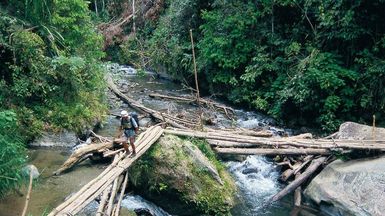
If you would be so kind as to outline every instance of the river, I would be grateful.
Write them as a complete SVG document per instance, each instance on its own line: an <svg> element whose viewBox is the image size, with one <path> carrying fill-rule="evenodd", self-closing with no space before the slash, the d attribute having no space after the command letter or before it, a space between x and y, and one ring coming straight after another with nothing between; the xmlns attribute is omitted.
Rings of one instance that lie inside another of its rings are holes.
<svg viewBox="0 0 385 216"><path fill-rule="evenodd" d="M291 195L281 201L267 207L264 206L267 200L285 186L278 181L280 174L279 170L270 159L260 156L249 156L242 161L225 161L225 165L234 178L239 189L237 196L238 203L232 210L231 214L241 216L264 215L268 216L293 215L321 215L320 211L310 208L297 209L293 207ZM34 165L39 169L41 176L35 184L31 197L29 211L31 216L43 215L62 202L64 198L76 191L100 173L107 164L95 164L89 161L84 162L71 171L56 177L51 175L66 159L71 154L71 149L29 149L29 163ZM108 69L114 74L118 86L127 94L146 106L155 109L171 113L184 110L184 116L196 112L198 108L192 105L177 103L172 101L150 98L147 94L156 92L161 94L190 95L189 90L165 78L159 79L157 75L153 73L138 75L135 70L129 67L114 65ZM272 131L278 136L292 133L292 130L284 129L274 126L274 120L258 113L236 109L236 121L229 120L221 113L212 112L210 117L214 119L216 123L215 127L221 127L238 126L248 128L264 128ZM134 194L125 196L122 206L128 209L140 211L147 210L158 216L170 215L154 204ZM13 194L0 201L0 216L7 216L20 215L26 198ZM108 116L98 133L104 136L114 136L120 121L112 116ZM131 111L129 107L109 93L109 108L112 113L118 114L122 108ZM249 168L257 170L256 172L243 172ZM95 208L97 204L92 202L89 208ZM87 211L78 215L91 215ZM27 189L23 188L22 193Z"/></svg>

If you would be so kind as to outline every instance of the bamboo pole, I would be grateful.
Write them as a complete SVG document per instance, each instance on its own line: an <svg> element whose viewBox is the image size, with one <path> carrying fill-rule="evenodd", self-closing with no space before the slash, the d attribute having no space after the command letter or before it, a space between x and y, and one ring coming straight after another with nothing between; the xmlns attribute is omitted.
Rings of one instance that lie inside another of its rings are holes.
<svg viewBox="0 0 385 216"><path fill-rule="evenodd" d="M25 216L28 208L29 200L30 202L30 197L32 189L33 177L32 170L30 170L29 181L28 193L27 194L25 204L23 209L22 216Z"/></svg>
<svg viewBox="0 0 385 216"><path fill-rule="evenodd" d="M115 198L117 190L118 184L118 178L115 178L112 189L109 201L107 207L106 213L107 215L111 215L113 209L113 205Z"/></svg>
<svg viewBox="0 0 385 216"><path fill-rule="evenodd" d="M340 149L342 148L347 149L376 150L385 151L385 145L384 141L352 140L336 140L314 139L299 139L277 138L272 138L256 137L240 135L215 133L207 132L196 131L186 130L174 130L166 129L164 133L171 134L181 136L186 136L193 137L216 140L220 140L243 143L249 143L267 146L271 146L275 148L286 146L300 147L305 148L324 149L328 150L333 149Z"/></svg>
<svg viewBox="0 0 385 216"><path fill-rule="evenodd" d="M332 152L326 149L315 149L311 148L299 149L275 149L255 148L251 148L247 149L243 148L214 148L214 151L221 154L229 154L250 155L330 155L331 153Z"/></svg>
<svg viewBox="0 0 385 216"><path fill-rule="evenodd" d="M194 67L194 73L196 89L196 97L197 103L199 106L200 102L200 97L198 81L197 72L197 68L195 56L195 52L194 45L192 29L190 29L190 36L192 48L193 63Z"/></svg>
<svg viewBox="0 0 385 216"><path fill-rule="evenodd" d="M376 125L375 121L376 119L374 114L373 117L373 125L372 134L373 140L376 140L375 131L375 126L376 128L375 124Z"/></svg>
<svg viewBox="0 0 385 216"><path fill-rule="evenodd" d="M135 35L136 32L135 17L135 12L136 14L135 7L135 0L132 0L132 7L133 13L132 11L133 17L132 16L133 20L133 31Z"/></svg>
<svg viewBox="0 0 385 216"><path fill-rule="evenodd" d="M123 199L125 190L127 185L128 179L128 172L126 172L124 181L122 187L121 191L117 205L116 212L115 211L115 216L119 216L120 209L122 200Z"/></svg>

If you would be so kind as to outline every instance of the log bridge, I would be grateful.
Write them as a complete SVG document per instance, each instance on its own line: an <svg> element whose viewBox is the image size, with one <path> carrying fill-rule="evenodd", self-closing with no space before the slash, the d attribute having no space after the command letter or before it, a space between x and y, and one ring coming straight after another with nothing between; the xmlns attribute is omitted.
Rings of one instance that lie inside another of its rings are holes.
<svg viewBox="0 0 385 216"><path fill-rule="evenodd" d="M158 139L163 133L163 129L159 126L153 126L140 135L135 143L137 151L136 157L127 157L124 153L116 154L112 163L98 176L82 188L63 203L50 212L49 216L55 216L53 215L64 216L74 215L79 212L92 201L100 195L103 194L97 214L102 215L119 215L120 204L122 199L127 181L127 174L124 174L130 165L144 154ZM120 195L116 204L115 204L117 192L120 186L121 188ZM122 179L124 179L123 185L122 183Z"/></svg>
<svg viewBox="0 0 385 216"><path fill-rule="evenodd" d="M334 148L340 148L341 150L362 149L367 149L385 151L385 141L372 141L309 139L283 138L268 138L266 133L255 133L251 135L248 131L235 130L231 132L228 130L224 131L210 130L205 132L199 131L171 128L164 129L160 126L152 126L140 135L135 143L137 147L137 155L133 157L126 156L121 150L113 151L107 149L113 146L113 142L99 137L100 140L105 141L98 144L92 144L76 151L55 174L58 174L79 162L86 155L96 150L105 149L106 153L103 155L110 156L115 155L113 162L98 176L73 195L67 200L52 211L48 216L61 215L75 215L96 198L100 196L101 200L97 215L119 215L120 204L127 184L127 170L132 163L138 159L164 134L170 134L180 136L186 136L206 139L214 148L215 151L222 154L238 154L303 155L328 155L332 154ZM320 165L325 162L326 157L322 156L313 160L313 156L307 158L303 164L298 165L290 173L290 177L296 174L302 169L311 161L307 169L297 178L284 189L284 191L273 197L271 201L276 201L288 193L293 191L315 172ZM120 196L117 195L120 187Z"/></svg>
<svg viewBox="0 0 385 216"><path fill-rule="evenodd" d="M269 203L276 201L295 190L296 200L300 200L300 190L296 190L305 182L323 165L331 161L331 156L335 152L343 153L353 150L369 150L381 152L385 152L385 140L345 140L323 139L313 139L308 134L284 138L273 137L271 132L265 131L255 131L243 129L229 129L217 130L206 128L195 130L197 123L182 119L147 108L120 92L110 77L106 79L109 87L116 95L138 111L150 115L159 121L165 123L160 126L152 126L139 135L135 143L137 154L132 157L127 157L122 148L115 150L111 150L116 143L121 143L119 139L112 140L93 134L98 141L76 150L64 164L54 174L58 175L84 160L94 153L102 153L104 157L114 157L113 161L101 174L84 186L80 190L50 212L48 216L67 216L77 214L92 201L100 197L99 207L95 215L119 215L120 207L128 180L127 169L137 160L164 134L168 134L206 139L215 151L220 154L267 155L283 155L286 159L277 165L290 166L281 176L282 181L286 181L290 178L295 178L285 188L270 199ZM164 129L165 124L173 127ZM300 201L295 204L300 205Z"/></svg>

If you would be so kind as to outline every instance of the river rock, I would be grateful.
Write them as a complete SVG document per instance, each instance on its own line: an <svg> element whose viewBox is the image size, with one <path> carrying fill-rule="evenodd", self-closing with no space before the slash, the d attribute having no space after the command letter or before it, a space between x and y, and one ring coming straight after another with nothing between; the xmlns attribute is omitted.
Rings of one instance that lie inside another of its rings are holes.
<svg viewBox="0 0 385 216"><path fill-rule="evenodd" d="M246 174L244 175L248 174L253 173L258 173L259 172L258 168L244 168L246 169L242 170L242 174Z"/></svg>
<svg viewBox="0 0 385 216"><path fill-rule="evenodd" d="M231 177L220 163L215 159L215 155L208 144L201 141L196 141L192 142L187 139L182 139L176 136L170 135L165 135L138 161L129 170L131 184L135 191L147 199L162 207L166 211L173 215L226 215L234 204L235 184Z"/></svg>
<svg viewBox="0 0 385 216"><path fill-rule="evenodd" d="M151 122L152 122L151 118L141 118L139 121L140 128L141 127L146 127L150 126Z"/></svg>
<svg viewBox="0 0 385 216"><path fill-rule="evenodd" d="M31 143L29 144L30 146L39 147L71 147L75 145L78 141L78 139L75 133L73 132L64 130L64 131L58 133L48 132L44 132L42 136Z"/></svg>
<svg viewBox="0 0 385 216"><path fill-rule="evenodd" d="M305 191L305 195L310 198L318 204L321 205L321 209L332 210L332 215L384 215L385 209L385 195L384 191L385 185L385 157L362 160L354 160L346 162L339 160L337 160L330 164L317 176L313 179Z"/></svg>
<svg viewBox="0 0 385 216"><path fill-rule="evenodd" d="M88 216L95 215L95 211L96 213L99 206L99 203L96 201L94 200L92 201L84 208L78 213L75 215L80 216Z"/></svg>
<svg viewBox="0 0 385 216"><path fill-rule="evenodd" d="M203 170L209 173L216 181L222 185L224 185L224 184L216 168L208 159L195 145L190 142L184 142L183 148L185 148L186 153L187 153L191 156L193 161L197 163L196 164L198 167L198 169Z"/></svg>
<svg viewBox="0 0 385 216"><path fill-rule="evenodd" d="M32 177L33 179L37 179L40 175L39 171L38 171L37 167L31 164L32 165L26 165L24 168L23 166L22 173L26 174L25 175L25 176L29 176L30 174L31 173L32 173Z"/></svg>
<svg viewBox="0 0 385 216"><path fill-rule="evenodd" d="M349 139L364 140L373 139L373 127L353 122L346 122L342 124L341 124L336 136L337 139ZM376 139L378 139L382 137L385 137L385 128L382 128L376 127L374 131L374 135Z"/></svg>

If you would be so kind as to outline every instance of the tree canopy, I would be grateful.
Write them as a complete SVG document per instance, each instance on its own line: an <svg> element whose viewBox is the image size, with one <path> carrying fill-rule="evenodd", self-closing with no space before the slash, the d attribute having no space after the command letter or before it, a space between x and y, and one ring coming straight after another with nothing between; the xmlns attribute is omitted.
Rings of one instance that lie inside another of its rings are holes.
<svg viewBox="0 0 385 216"><path fill-rule="evenodd" d="M357 0L353 1L343 0L334 1L298 0L294 1L280 0L246 1L239 0L183 1L166 1L166 8L156 23L148 22L144 24L138 38L144 42L151 62L150 67L166 71L179 77L192 77L191 58L191 46L189 42L188 28L193 28L196 45L200 82L207 84L206 93L221 95L231 101L268 114L283 122L294 126L309 125L313 127L321 126L324 131L334 131L340 123L347 120L365 122L370 122L374 113L380 120L384 115L384 66L385 30L383 13L385 6L384 0L369 1ZM135 51L135 47L123 46L128 47Z"/></svg>

